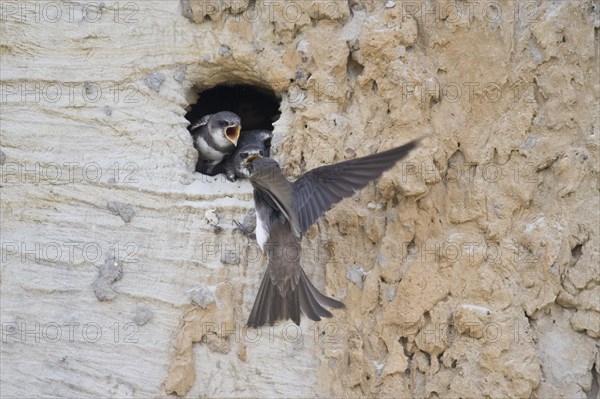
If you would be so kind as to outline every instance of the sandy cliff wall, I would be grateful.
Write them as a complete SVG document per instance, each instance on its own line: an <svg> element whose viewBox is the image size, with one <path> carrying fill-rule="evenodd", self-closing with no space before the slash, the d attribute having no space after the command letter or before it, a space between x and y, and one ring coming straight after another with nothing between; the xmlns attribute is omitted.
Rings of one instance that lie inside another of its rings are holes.
<svg viewBox="0 0 600 399"><path fill-rule="evenodd" d="M600 298L598 181L599 159L598 82L600 7L597 1L427 1L188 1L102 2L2 2L1 224L2 396L129 397L164 396L168 393L195 396L452 397L598 397ZM304 239L304 268L319 288L345 302L348 307L321 323L286 324L259 332L242 329L266 264L255 244L233 230L233 219L241 220L252 205L250 185L191 173L196 158L184 115L199 91L224 83L245 83L273 89L281 98L281 117L275 125L275 155L291 178L313 167L386 149L426 133L430 135L412 156L376 183L332 209Z"/></svg>

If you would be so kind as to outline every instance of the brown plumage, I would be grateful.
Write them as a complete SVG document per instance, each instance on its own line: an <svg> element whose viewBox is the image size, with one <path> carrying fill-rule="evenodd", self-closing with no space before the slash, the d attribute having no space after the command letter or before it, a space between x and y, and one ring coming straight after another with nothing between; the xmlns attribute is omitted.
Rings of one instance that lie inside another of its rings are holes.
<svg viewBox="0 0 600 399"><path fill-rule="evenodd" d="M286 179L276 161L269 158L250 159L245 162L253 186L257 220L256 234L258 243L268 256L268 265L247 324L253 328L281 320L293 320L296 324L300 324L300 313L303 313L312 320L317 321L333 315L324 307L339 308L345 307L343 303L320 293L309 280L300 265L301 245L301 236L334 204L360 190L407 155L419 143L420 138L399 147L372 155L316 168L306 173L293 183Z"/></svg>

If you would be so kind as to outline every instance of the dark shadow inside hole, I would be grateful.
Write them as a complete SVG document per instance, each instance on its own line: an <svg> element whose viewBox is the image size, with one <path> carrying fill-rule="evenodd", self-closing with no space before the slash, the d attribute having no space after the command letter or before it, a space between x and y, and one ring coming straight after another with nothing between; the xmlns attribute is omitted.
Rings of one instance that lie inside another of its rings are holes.
<svg viewBox="0 0 600 399"><path fill-rule="evenodd" d="M188 128L194 140L194 146L198 152L198 159L195 167L195 171L205 175L214 176L222 174L230 181L248 177L247 162L258 157L269 156L270 152L273 124L279 117L280 98L271 90L260 87L248 85L219 85L199 93L197 103L193 105L185 117L191 122ZM207 115L219 114L215 117L203 118ZM236 114L239 118L230 113Z"/></svg>
<svg viewBox="0 0 600 399"><path fill-rule="evenodd" d="M219 85L199 93L199 99L185 116L192 124L205 115L212 114L222 111L230 111L236 113L241 119L242 130L264 129L272 131L273 127L272 123L276 121L280 115L279 108L280 104L280 100L276 94L271 90L255 86L247 85Z"/></svg>

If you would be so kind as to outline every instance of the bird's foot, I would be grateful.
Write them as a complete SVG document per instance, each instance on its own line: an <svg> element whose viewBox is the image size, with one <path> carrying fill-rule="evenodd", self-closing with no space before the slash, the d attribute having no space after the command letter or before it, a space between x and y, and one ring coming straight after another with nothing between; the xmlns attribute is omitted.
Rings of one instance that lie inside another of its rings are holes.
<svg viewBox="0 0 600 399"><path fill-rule="evenodd" d="M237 180L237 176L233 173L227 173L225 174L228 181L229 180L231 182L235 182Z"/></svg>
<svg viewBox="0 0 600 399"><path fill-rule="evenodd" d="M233 220L233 222L236 226L236 229L233 230L240 230L244 236L252 239L256 239L256 236L254 231L250 231L245 225L241 223L236 220Z"/></svg>

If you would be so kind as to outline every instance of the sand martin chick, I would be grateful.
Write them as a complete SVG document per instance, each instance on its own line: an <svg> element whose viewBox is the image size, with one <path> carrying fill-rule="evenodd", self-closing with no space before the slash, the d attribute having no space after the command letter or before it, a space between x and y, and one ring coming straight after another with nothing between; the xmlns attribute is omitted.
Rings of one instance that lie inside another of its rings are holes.
<svg viewBox="0 0 600 399"><path fill-rule="evenodd" d="M250 130L248 131L242 131L238 143L237 147L235 152L223 162L224 172L229 181L235 181L239 178L250 178L246 165L249 159L254 159L260 157L270 157L271 140L273 136L272 132L268 130Z"/></svg>
<svg viewBox="0 0 600 399"><path fill-rule="evenodd" d="M206 115L196 122L189 128L192 134L195 148L198 150L199 154L196 170L201 173L212 176L216 175L215 166L222 162L224 158L233 153L236 147L240 135L241 125L241 121L238 115L228 111L224 111L209 115Z"/></svg>

